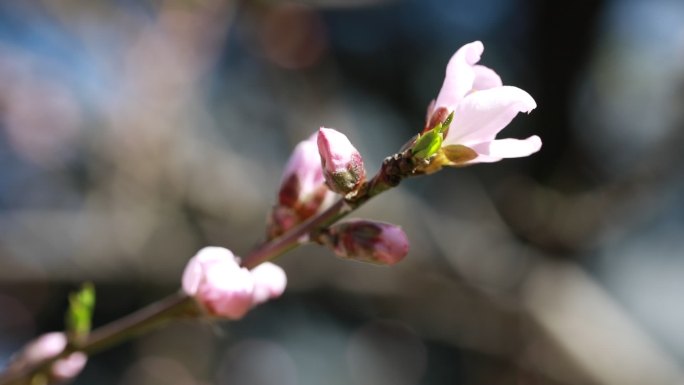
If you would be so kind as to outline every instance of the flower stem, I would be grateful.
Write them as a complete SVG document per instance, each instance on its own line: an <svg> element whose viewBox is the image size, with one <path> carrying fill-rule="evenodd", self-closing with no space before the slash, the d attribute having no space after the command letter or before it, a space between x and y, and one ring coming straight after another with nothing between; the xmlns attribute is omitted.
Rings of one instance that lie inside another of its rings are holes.
<svg viewBox="0 0 684 385"><path fill-rule="evenodd" d="M348 206L344 199L340 199L325 211L313 217L279 237L263 244L244 257L243 257L241 265L246 268L251 269L264 262L275 258L300 245L308 240L308 236L311 232L330 225L338 220L349 211Z"/></svg>
<svg viewBox="0 0 684 385"><path fill-rule="evenodd" d="M187 297L182 291L168 296L141 309L131 314L95 330L89 334L88 338L84 344L74 346L74 350L83 352L87 354L95 353L145 332L165 324L171 320L186 315L197 314L199 311L191 297Z"/></svg>

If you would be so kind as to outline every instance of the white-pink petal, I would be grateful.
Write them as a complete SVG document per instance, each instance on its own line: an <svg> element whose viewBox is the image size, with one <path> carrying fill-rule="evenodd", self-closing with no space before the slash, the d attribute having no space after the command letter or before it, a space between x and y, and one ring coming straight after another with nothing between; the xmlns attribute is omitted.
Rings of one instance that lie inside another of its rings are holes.
<svg viewBox="0 0 684 385"><path fill-rule="evenodd" d="M225 264L236 264L234 255L230 250L219 247L205 247L198 252L188 263L184 271L182 279L182 287L185 293L192 296L197 292L201 284L205 283L207 271L211 270L211 266Z"/></svg>
<svg viewBox="0 0 684 385"><path fill-rule="evenodd" d="M485 66L481 65L476 65L472 67L475 74L475 77L472 88L474 90L483 90L496 87L499 87L503 85L502 80L498 74L493 70Z"/></svg>
<svg viewBox="0 0 684 385"><path fill-rule="evenodd" d="M515 158L528 156L540 150L542 144L541 139L535 135L525 139L501 139L469 146L478 153L478 157L467 163L482 163L495 162L505 158Z"/></svg>
<svg viewBox="0 0 684 385"><path fill-rule="evenodd" d="M37 362L46 359L48 359L61 353L66 346L68 342L66 335L61 332L51 332L42 335L28 344L23 353L24 359L29 362Z"/></svg>
<svg viewBox="0 0 684 385"><path fill-rule="evenodd" d="M455 144L460 144L468 146L493 140L500 131L508 125L519 112L528 112L536 107L536 102L526 91L512 86L502 86L470 93L460 102L454 111L454 118L444 141L444 145Z"/></svg>
<svg viewBox="0 0 684 385"><path fill-rule="evenodd" d="M479 40L465 45L458 50L452 57L447 66L444 82L435 103L435 108L444 107L452 111L464 97L467 93L471 91L476 78L476 74L473 66L479 61L484 48L483 44Z"/></svg>
<svg viewBox="0 0 684 385"><path fill-rule="evenodd" d="M333 172L343 171L347 169L354 156L358 155L358 151L344 134L334 129L322 127L318 131L317 140L318 150L324 171Z"/></svg>
<svg viewBox="0 0 684 385"><path fill-rule="evenodd" d="M54 362L51 369L51 373L58 381L66 381L75 378L84 368L87 362L87 357L84 353L78 352L74 352L67 356Z"/></svg>
<svg viewBox="0 0 684 385"><path fill-rule="evenodd" d="M282 268L270 262L266 262L252 269L251 273L253 277L255 286L253 295L253 299L256 304L262 303L270 299L277 298L284 292L287 282L287 278L285 273Z"/></svg>
<svg viewBox="0 0 684 385"><path fill-rule="evenodd" d="M315 133L306 140L300 142L293 151L291 156L286 164L281 181L281 185L289 179L293 174L297 176L300 188L300 196L305 196L311 193L324 182L317 142L317 133Z"/></svg>

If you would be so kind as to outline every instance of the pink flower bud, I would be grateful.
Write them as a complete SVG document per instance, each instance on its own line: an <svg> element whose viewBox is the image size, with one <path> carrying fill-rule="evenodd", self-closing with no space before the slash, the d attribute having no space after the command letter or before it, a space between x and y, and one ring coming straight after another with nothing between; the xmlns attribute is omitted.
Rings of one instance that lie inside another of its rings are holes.
<svg viewBox="0 0 684 385"><path fill-rule="evenodd" d="M274 238L307 219L326 207L333 199L334 193L328 189L325 183L316 141L316 133L309 138L299 143L295 148L285 167L278 195L278 202L271 211L267 232L270 238Z"/></svg>
<svg viewBox="0 0 684 385"><path fill-rule="evenodd" d="M320 158L314 133L310 138L299 143L293 151L285 167L278 196L279 204L286 207L294 207L300 202L306 201L309 196L314 195L321 185L325 183L322 170Z"/></svg>
<svg viewBox="0 0 684 385"><path fill-rule="evenodd" d="M42 361L52 358L60 354L64 350L67 345L67 338L65 334L61 332L53 332L42 335L28 344L9 367L7 371L18 370L24 367L38 364ZM87 357L84 353L78 352L74 352L63 358L56 360L51 366L47 374L51 378L50 382L63 382L75 378L84 368L87 361Z"/></svg>
<svg viewBox="0 0 684 385"><path fill-rule="evenodd" d="M326 183L331 190L341 194L346 194L357 190L364 181L366 176L362 157L345 135L333 129L325 128L321 127L319 131L317 142L325 179Z"/></svg>
<svg viewBox="0 0 684 385"><path fill-rule="evenodd" d="M280 267L267 262L252 271L239 266L238 260L229 249L217 247L206 247L201 250L190 260L185 269L182 280L182 286L185 293L194 298L197 302L209 315L236 320L241 318L255 305L283 294L286 282L285 274Z"/></svg>
<svg viewBox="0 0 684 385"><path fill-rule="evenodd" d="M86 364L87 360L87 356L83 353L79 352L75 352L64 358L58 360L52 365L51 374L57 381L62 382L70 380L74 378L82 371Z"/></svg>
<svg viewBox="0 0 684 385"><path fill-rule="evenodd" d="M388 223L357 219L333 225L329 230L329 239L323 241L332 247L336 254L341 257L367 262L385 265L391 265L400 261L407 255L409 246L408 238L401 227Z"/></svg>

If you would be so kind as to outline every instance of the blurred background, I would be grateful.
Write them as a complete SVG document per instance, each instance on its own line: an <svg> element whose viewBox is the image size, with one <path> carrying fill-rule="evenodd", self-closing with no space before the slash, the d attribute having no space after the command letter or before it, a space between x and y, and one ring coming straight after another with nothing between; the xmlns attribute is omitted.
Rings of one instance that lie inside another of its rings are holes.
<svg viewBox="0 0 684 385"><path fill-rule="evenodd" d="M26 342L41 333L62 329L67 293L89 279L98 289L95 326L114 320L176 290L184 264L200 247L217 244L244 255L263 238L265 216L273 203L283 165L295 144L323 125L344 131L364 156L369 173L422 127L427 105L440 89L447 61L460 45L479 39L486 45L482 63L497 70L506 83L526 89L537 101L537 110L519 117L503 132L504 137L542 136L543 149L530 158L452 170L410 180L362 208L356 215L402 224L413 243L408 258L390 269L339 260L322 247L306 246L278 260L290 277L287 294L235 323L178 323L92 357L76 384L214 384L297 385L320 384L394 385L441 384L684 384L684 107L684 3L680 0L615 0L560 2L537 0L315 0L304 1L153 0L0 2L0 368Z"/></svg>

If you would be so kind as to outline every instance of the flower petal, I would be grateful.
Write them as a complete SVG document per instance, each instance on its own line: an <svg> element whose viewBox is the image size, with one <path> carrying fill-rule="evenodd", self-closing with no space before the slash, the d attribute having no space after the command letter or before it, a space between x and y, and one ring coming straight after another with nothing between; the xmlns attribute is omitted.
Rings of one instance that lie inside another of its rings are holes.
<svg viewBox="0 0 684 385"><path fill-rule="evenodd" d="M205 247L199 251L188 263L184 271L182 278L182 286L185 293L191 296L196 294L200 286L206 279L206 274L210 266L226 264L231 264L237 266L234 255L230 250L219 247Z"/></svg>
<svg viewBox="0 0 684 385"><path fill-rule="evenodd" d="M317 141L317 133L314 133L311 137L298 143L287 162L280 183L279 199L281 204L286 205L294 206L298 200L304 199L307 195L312 193L317 187L324 183L324 179L321 166L321 162L318 150ZM291 182L295 185L293 186L287 184ZM296 188L292 192L292 187Z"/></svg>
<svg viewBox="0 0 684 385"><path fill-rule="evenodd" d="M454 113L454 119L444 141L444 145L456 144L468 145L492 141L501 130L508 125L519 112L528 112L536 107L536 101L525 91L516 87L508 86L502 86L474 92L466 96L458 105Z"/></svg>
<svg viewBox="0 0 684 385"><path fill-rule="evenodd" d="M279 297L285 290L287 279L285 272L279 266L269 262L266 262L254 268L251 272L254 281L255 287L253 295L253 300L255 304L259 304L273 298Z"/></svg>
<svg viewBox="0 0 684 385"><path fill-rule="evenodd" d="M479 40L465 45L458 50L452 57L447 66L445 79L439 94L435 102L435 108L444 107L451 111L465 96L472 89L476 76L473 66L479 61L484 48L483 44Z"/></svg>
<svg viewBox="0 0 684 385"><path fill-rule="evenodd" d="M472 88L475 90L483 90L496 87L499 87L503 85L502 81L499 75L493 70L485 66L481 65L474 65L473 68L475 75L475 77Z"/></svg>
<svg viewBox="0 0 684 385"><path fill-rule="evenodd" d="M476 163L486 163L495 162L505 158L515 158L528 156L540 150L542 144L541 139L535 135L523 140L515 139L501 139L477 144L469 147L478 153L478 157L468 162L469 164Z"/></svg>
<svg viewBox="0 0 684 385"><path fill-rule="evenodd" d="M65 382L76 377L84 368L87 362L87 356L83 353L79 352L75 352L67 356L54 362L51 369L51 374L59 381Z"/></svg>

